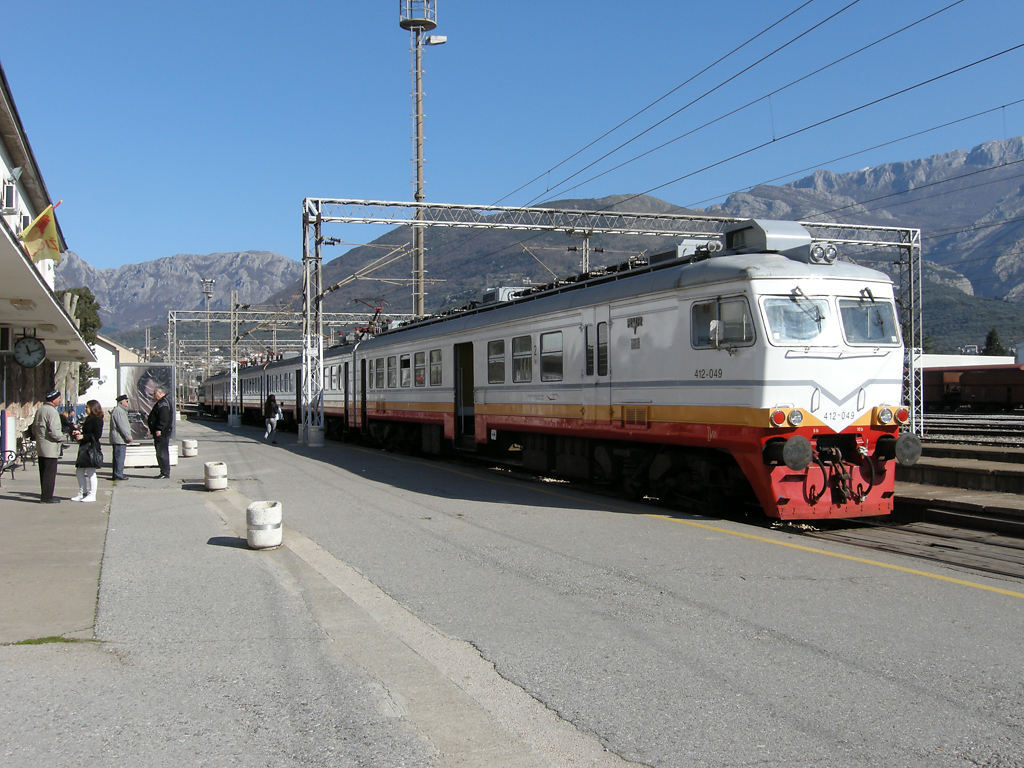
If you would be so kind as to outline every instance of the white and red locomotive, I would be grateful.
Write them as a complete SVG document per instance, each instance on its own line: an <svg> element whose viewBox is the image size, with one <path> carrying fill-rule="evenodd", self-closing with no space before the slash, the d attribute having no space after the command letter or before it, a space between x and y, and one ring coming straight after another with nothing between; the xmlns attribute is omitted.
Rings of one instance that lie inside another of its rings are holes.
<svg viewBox="0 0 1024 768"><path fill-rule="evenodd" d="M537 471L607 483L698 509L756 501L770 518L803 519L884 515L893 509L895 460L912 464L920 454L920 441L900 429L910 416L901 402L904 356L890 278L880 272L838 260L834 250L815 243L799 223L762 221L740 224L726 234L724 248L682 246L642 266L626 265L543 290L515 291L468 309L430 318L329 350L325 355L324 410L327 435L359 433L385 445L438 454L452 449L485 452ZM300 363L294 358L240 371L241 412L257 416L267 394L274 392L295 420L299 411ZM205 382L206 409L223 413L228 378L223 373Z"/></svg>

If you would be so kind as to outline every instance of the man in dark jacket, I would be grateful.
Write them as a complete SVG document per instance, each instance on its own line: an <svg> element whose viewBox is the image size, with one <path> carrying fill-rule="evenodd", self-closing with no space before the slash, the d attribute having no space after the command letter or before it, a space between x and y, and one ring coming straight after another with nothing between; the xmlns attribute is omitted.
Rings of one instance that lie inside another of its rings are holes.
<svg viewBox="0 0 1024 768"><path fill-rule="evenodd" d="M165 389L157 388L154 392L155 403L147 418L147 424L153 436L157 460L160 470L158 478L170 479L170 470L169 445L171 428L173 421L173 415L170 404L167 400Z"/></svg>

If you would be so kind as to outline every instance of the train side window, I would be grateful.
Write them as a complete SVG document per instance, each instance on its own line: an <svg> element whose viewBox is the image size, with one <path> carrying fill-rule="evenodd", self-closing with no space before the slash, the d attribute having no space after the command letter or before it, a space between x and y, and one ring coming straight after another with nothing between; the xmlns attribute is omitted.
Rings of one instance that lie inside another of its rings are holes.
<svg viewBox="0 0 1024 768"><path fill-rule="evenodd" d="M424 387L426 382L425 377L425 353L421 351L414 354L414 385L417 387Z"/></svg>
<svg viewBox="0 0 1024 768"><path fill-rule="evenodd" d="M601 322L597 324L597 373L600 377L608 375L609 348L608 333L608 322Z"/></svg>
<svg viewBox="0 0 1024 768"><path fill-rule="evenodd" d="M400 356L399 362L400 386L403 388L407 388L411 386L411 356L408 354L404 354Z"/></svg>
<svg viewBox="0 0 1024 768"><path fill-rule="evenodd" d="M367 362L367 381L369 390L374 388L374 360L370 358Z"/></svg>
<svg viewBox="0 0 1024 768"><path fill-rule="evenodd" d="M441 349L435 349L429 351L429 366L430 386L440 386L442 383L442 353Z"/></svg>
<svg viewBox="0 0 1024 768"><path fill-rule="evenodd" d="M385 375L384 358L382 357L376 359L375 375L375 389L384 389L385 379Z"/></svg>
<svg viewBox="0 0 1024 768"><path fill-rule="evenodd" d="M755 339L752 316L745 298L735 297L733 298L694 302L691 311L691 343L694 348L712 348L725 345L733 346L753 344ZM712 338L712 327L717 328L717 338Z"/></svg>
<svg viewBox="0 0 1024 768"><path fill-rule="evenodd" d="M397 360L395 356L389 356L387 359L387 388L397 388Z"/></svg>
<svg viewBox="0 0 1024 768"><path fill-rule="evenodd" d="M542 381L561 381L563 377L563 352L562 331L541 334L540 341L540 368Z"/></svg>
<svg viewBox="0 0 1024 768"><path fill-rule="evenodd" d="M532 381L532 337L528 335L512 338L513 383L523 383Z"/></svg>
<svg viewBox="0 0 1024 768"><path fill-rule="evenodd" d="M489 341L487 347L488 383L495 384L503 384L505 381L505 344L504 340L496 340L494 341Z"/></svg>

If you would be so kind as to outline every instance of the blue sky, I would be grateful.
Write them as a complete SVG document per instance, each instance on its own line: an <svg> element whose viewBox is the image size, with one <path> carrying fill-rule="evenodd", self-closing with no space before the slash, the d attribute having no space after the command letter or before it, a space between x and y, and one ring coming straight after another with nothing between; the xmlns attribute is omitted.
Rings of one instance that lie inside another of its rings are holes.
<svg viewBox="0 0 1024 768"><path fill-rule="evenodd" d="M798 178L812 165L839 172L942 152L1024 134L1024 103L834 163L825 161L1024 98L1024 48L698 174L693 172L739 152L1024 42L1024 5L1018 0L967 0L902 34L644 158L587 182L592 176L691 130L953 2L949 0L862 0L563 185L560 181L850 4L850 0L815 0L565 165L548 170L790 12L806 0L683 2L679 0L523 0L513 3L437 0L438 29L449 43L424 50L427 199L455 203L523 205L552 199L648 192L678 205L706 204L731 192L775 177ZM269 2L265 0L153 3L54 1L43 16L31 3L10 4L3 12L6 31L0 58L52 198L65 201L57 213L70 248L100 269L187 253L260 249L301 258L301 202L304 196L412 200L410 37L398 27L399 0ZM380 232L355 226L327 233L365 242ZM542 173L542 180L507 196Z"/></svg>

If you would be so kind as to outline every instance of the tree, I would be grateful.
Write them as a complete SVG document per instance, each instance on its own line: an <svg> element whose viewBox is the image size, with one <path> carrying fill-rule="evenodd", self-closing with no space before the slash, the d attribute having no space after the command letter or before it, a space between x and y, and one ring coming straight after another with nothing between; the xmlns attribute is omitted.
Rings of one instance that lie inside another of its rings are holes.
<svg viewBox="0 0 1024 768"><path fill-rule="evenodd" d="M58 292L57 295L62 298L67 293L78 295L78 300L74 315L79 324L79 331L84 341L89 344L96 344L98 337L98 332L102 324L99 314L99 306L91 290L87 287L79 287ZM79 367L79 395L84 394L90 385L93 378L92 374L93 370L88 363L81 363Z"/></svg>
<svg viewBox="0 0 1024 768"><path fill-rule="evenodd" d="M1005 356L1010 354L1006 348L1002 344L999 339L997 328L993 328L988 332L982 354L988 356Z"/></svg>

